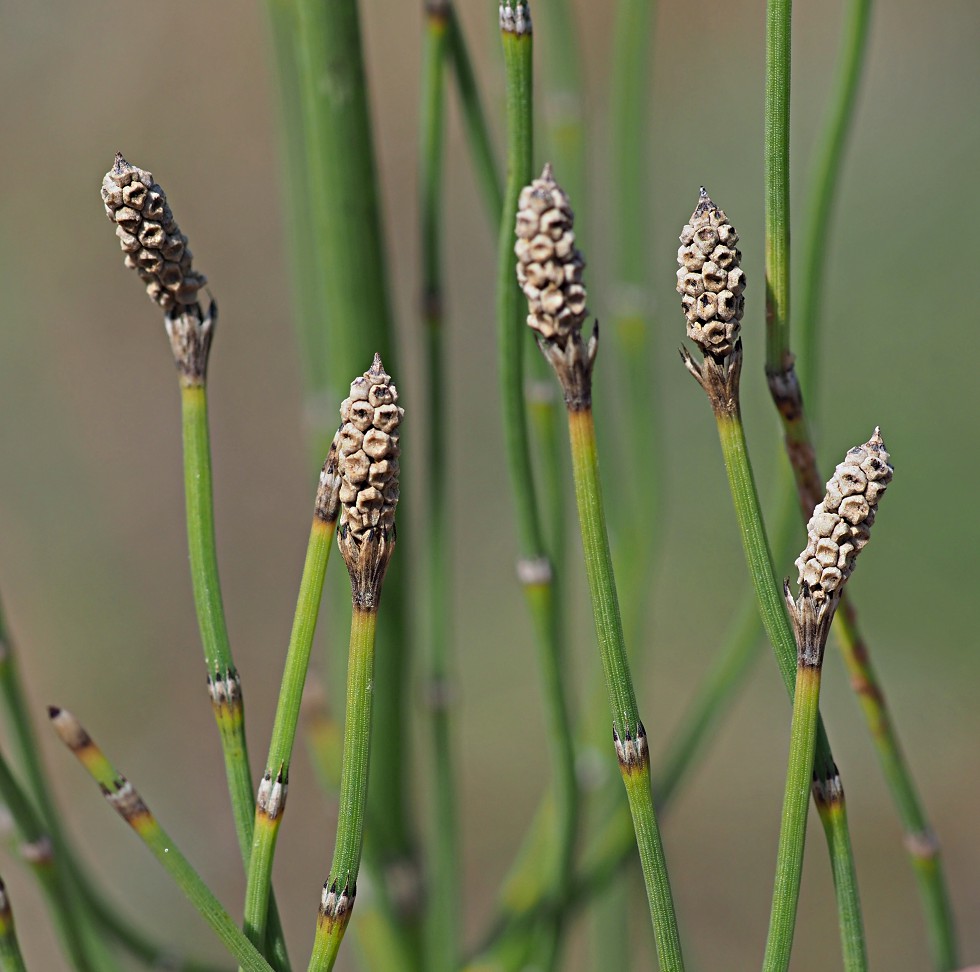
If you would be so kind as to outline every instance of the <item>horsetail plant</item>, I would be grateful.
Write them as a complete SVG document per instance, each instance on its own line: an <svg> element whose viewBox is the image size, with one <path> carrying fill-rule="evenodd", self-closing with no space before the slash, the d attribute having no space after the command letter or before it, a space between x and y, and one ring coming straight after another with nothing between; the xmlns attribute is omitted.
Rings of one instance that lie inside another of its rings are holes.
<svg viewBox="0 0 980 972"><path fill-rule="evenodd" d="M533 30L530 10L526 0L506 1L499 6L499 23L504 60L507 112L507 174L498 246L497 313L499 368L504 419L505 449L514 502L520 551L517 572L531 613L542 680L555 796L554 864L541 867L550 877L548 895L557 900L571 873L573 852L579 824L579 793L575 764L574 736L568 696L556 582L557 569L545 538L544 510L538 498L532 463L524 382L525 351L528 343L520 292L513 277L513 221L522 188L531 180L533 152L532 72ZM537 960L548 970L557 962L562 915L556 908L544 931Z"/></svg>
<svg viewBox="0 0 980 972"><path fill-rule="evenodd" d="M516 220L517 276L528 302L528 326L536 332L539 348L553 369L563 392L567 411L575 492L596 630L613 723L613 740L632 815L662 971L682 970L684 966L666 863L652 798L647 733L640 719L628 663L603 508L592 409L592 371L598 348L598 326L586 341L581 333L587 315L586 294L582 276L584 260L575 246L574 216L567 196L555 181L550 165L546 165L541 176L521 191Z"/></svg>
<svg viewBox="0 0 980 972"><path fill-rule="evenodd" d="M187 530L193 588L199 628L207 669L208 689L222 744L227 778L239 844L247 874L252 851L255 806L254 789L248 760L241 681L233 660L224 611L216 553L206 377L212 338L218 315L217 304L212 298L206 311L199 304L199 293L207 279L192 267L192 255L172 213L164 191L149 172L127 162L118 152L111 169L104 175L101 193L107 217L114 223L127 268L134 269L147 286L147 294L165 312L164 322L178 373L181 396ZM274 898L270 897L275 967L282 972L289 966Z"/></svg>
<svg viewBox="0 0 980 972"><path fill-rule="evenodd" d="M284 672L265 771L257 792L253 844L249 865L245 907L245 932L259 950L264 952L273 860L278 834L286 804L290 766L305 682L327 566L333 543L339 509L340 478L338 474L338 431L322 468L314 506L314 513L293 624L284 664Z"/></svg>
<svg viewBox="0 0 980 972"><path fill-rule="evenodd" d="M697 207L681 233L678 254L677 289L687 321L687 333L704 355L699 364L684 347L680 352L685 367L706 392L714 414L746 560L759 605L760 614L787 691L793 696L797 669L797 645L778 586L746 443L740 408L739 383L742 360L740 326L744 303L745 276L741 268L737 234L725 213L716 206L702 186ZM811 790L825 831L833 873L845 966L848 972L867 968L863 928L841 779L821 719L817 728L816 752Z"/></svg>
<svg viewBox="0 0 980 972"><path fill-rule="evenodd" d="M395 512L399 497L399 429L404 411L398 404L397 390L377 353L370 369L351 383L350 395L341 405L342 422L337 437L340 515L337 540L350 577L352 596L352 615L339 812L334 855L329 875L323 887L309 972L329 972L333 967L354 905L362 848L367 801L373 693L375 633L383 581L396 542Z"/></svg>
<svg viewBox="0 0 980 972"><path fill-rule="evenodd" d="M237 959L245 972L271 972L272 968L242 932L159 823L131 782L120 774L73 715L66 710L51 705L48 713L55 732L98 785L107 802L132 829L171 876L228 950Z"/></svg>
<svg viewBox="0 0 980 972"><path fill-rule="evenodd" d="M766 372L770 393L783 425L785 447L796 483L800 507L804 520L820 496L821 477L804 401L804 390L811 396L816 372L815 329L824 268L828 221L866 49L871 0L850 0L844 47L832 109L822 142L810 198L800 323L801 377L797 373L790 340L789 167L791 40L791 0L769 0L767 5L765 138L767 321ZM932 828L903 750L866 642L860 630L850 595L845 594L837 618L836 629L840 648L904 831L904 841L918 884L935 970L945 972L958 965L955 929L938 840Z"/></svg>
<svg viewBox="0 0 980 972"><path fill-rule="evenodd" d="M797 646L797 663L790 750L768 939L763 965L764 972L784 972L789 966L801 883L808 807L818 723L822 661L831 625L846 583L855 566L857 556L867 544L880 500L894 473L877 427L868 443L851 448L828 484L823 501L815 507L807 527L807 545L797 560L799 593L794 599L787 579L784 592Z"/></svg>

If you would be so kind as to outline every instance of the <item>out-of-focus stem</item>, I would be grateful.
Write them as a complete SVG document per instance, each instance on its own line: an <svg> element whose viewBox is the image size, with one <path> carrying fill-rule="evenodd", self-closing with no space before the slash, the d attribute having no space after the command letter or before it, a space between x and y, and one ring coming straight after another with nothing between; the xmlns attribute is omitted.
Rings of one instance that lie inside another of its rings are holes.
<svg viewBox="0 0 980 972"><path fill-rule="evenodd" d="M20 948L15 926L13 914L8 894L4 883L0 879L0 968L5 972L26 972L26 968Z"/></svg>
<svg viewBox="0 0 980 972"><path fill-rule="evenodd" d="M453 972L458 958L460 895L459 831L451 723L450 548L447 461L448 438L446 432L448 371L445 362L441 237L445 111L445 81L449 35L453 28L448 4L428 0L425 10L420 128L420 199L422 282L422 313L427 353L427 394L425 424L428 430L426 462L428 642L428 694L431 719L433 828L431 832L430 886L426 965L433 972Z"/></svg>

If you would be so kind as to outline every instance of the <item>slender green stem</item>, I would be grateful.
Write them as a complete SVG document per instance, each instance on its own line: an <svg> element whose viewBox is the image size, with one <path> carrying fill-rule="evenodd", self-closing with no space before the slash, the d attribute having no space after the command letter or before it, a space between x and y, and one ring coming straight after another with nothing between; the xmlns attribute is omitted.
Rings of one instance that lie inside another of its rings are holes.
<svg viewBox="0 0 980 972"><path fill-rule="evenodd" d="M426 425L429 431L425 464L428 518L426 552L427 559L429 696L431 718L433 827L429 871L431 877L426 967L434 972L451 972L456 966L459 943L460 888L459 832L450 712L451 697L450 614L451 609L449 506L446 423L448 371L445 366L441 236L445 112L445 82L450 15L445 5L428 3L425 9L420 129L420 210L421 218L422 308L427 350L427 380Z"/></svg>
<svg viewBox="0 0 980 972"><path fill-rule="evenodd" d="M640 720L627 659L602 502L593 417L590 409L569 410L569 428L575 489L587 571L602 665L608 692L617 751L634 825L657 944L661 970L679 970L684 968L671 890L651 793L649 761L645 731Z"/></svg>
<svg viewBox="0 0 980 972"><path fill-rule="evenodd" d="M503 206L503 187L493 149L493 143L474 74L467 44L455 8L450 4L448 8L448 22L447 45L462 111L462 119L473 162L478 184L494 229L499 225Z"/></svg>
<svg viewBox="0 0 980 972"><path fill-rule="evenodd" d="M638 524L653 523L660 512L662 455L655 383L652 379L653 298L648 265L652 232L650 194L652 165L649 148L649 106L654 59L653 28L656 0L618 0L615 16L610 97L611 153L616 172L610 182L614 228L611 237L613 252L613 275L610 330L617 371L624 379L619 400L623 443L644 443L643 448L623 447L634 466L622 485L627 501L616 504L612 523L620 571L627 645L633 650L642 640L649 602L647 595L657 558L656 529L637 529Z"/></svg>
<svg viewBox="0 0 980 972"><path fill-rule="evenodd" d="M798 668L794 697L789 758L785 789L769 930L763 964L763 972L775 972L788 969L792 950L802 875L806 831L819 711L820 668L801 664Z"/></svg>
<svg viewBox="0 0 980 972"><path fill-rule="evenodd" d="M561 174L561 184L571 199L576 200L576 231L579 238L588 238L586 131L584 112L583 59L580 52L573 6L568 0L539 0L540 16L536 12L538 33L541 38L543 71L542 75L543 133L549 159Z"/></svg>
<svg viewBox="0 0 980 972"><path fill-rule="evenodd" d="M613 812L591 838L582 855L582 863L558 904L548 898L546 885L541 878L541 864L553 818L550 803L542 806L505 886L508 890L504 911L484 938L478 952L483 956L495 950L498 942L529 934L528 929L557 907L572 912L604 892L612 879L635 853L635 837L627 806ZM661 816L669 810L681 785L695 765L713 728L720 720L743 684L761 644L758 608L754 598L747 601L716 659L668 744L651 787Z"/></svg>
<svg viewBox="0 0 980 972"><path fill-rule="evenodd" d="M546 709L549 748L554 777L556 811L552 893L559 896L570 875L579 815L579 794L575 770L574 737L570 719L563 652L552 562L547 556L530 455L524 386L524 355L529 339L521 297L514 274L514 222L520 190L532 179L533 116L532 85L532 39L529 13L526 5L505 9L524 18L525 29L502 29L507 104L508 170L500 232L497 303L499 356L506 452L515 506L521 557L519 573L534 624ZM560 915L557 911L544 959L547 968L554 962L558 947Z"/></svg>
<svg viewBox="0 0 980 972"><path fill-rule="evenodd" d="M797 652L795 639L775 576L761 510L746 446L741 418L737 411L715 413L723 456L748 567L759 604L760 613L786 687L791 696L794 690ZM816 800L828 841L834 875L845 967L851 972L867 967L859 898L849 836L841 830L846 826L846 815L841 813L830 815L825 801ZM843 790L822 722L818 719L818 732L814 765L814 793L832 792L840 796L838 802L843 806ZM854 934L853 929L862 929L861 934Z"/></svg>
<svg viewBox="0 0 980 972"><path fill-rule="evenodd" d="M4 882L0 878L0 968L5 972L26 972L26 966L20 948L9 898Z"/></svg>
<svg viewBox="0 0 980 972"><path fill-rule="evenodd" d="M325 334L324 386L316 389L315 400L334 403L342 399L348 382L377 351L390 368L397 361L378 181L357 0L268 0L290 9L302 115L301 139L288 148L303 160L314 257L311 271L319 278L320 301L314 326ZM413 770L409 752L411 735L407 730L410 645L405 573L395 565L386 580L386 620L379 626L378 683L384 695L379 697L377 741L372 766L371 800L383 825L372 832L365 853L376 876L379 894L389 899L392 892L385 875L392 869L418 877L409 788ZM397 912L405 946L413 952L419 951L418 913ZM289 45L278 46L289 56Z"/></svg>
<svg viewBox="0 0 980 972"><path fill-rule="evenodd" d="M23 856L37 879L53 917L66 955L74 968L80 972L100 972L91 962L85 947L79 913L72 907L70 894L65 893L53 846L44 822L12 772L4 756L0 752L0 799L8 808L22 843Z"/></svg>
<svg viewBox="0 0 980 972"><path fill-rule="evenodd" d="M374 666L377 613L354 605L352 614L341 786L335 849L329 876L325 884L309 968L309 972L328 972L333 968L353 907L360 864L367 804L368 776L371 753Z"/></svg>
<svg viewBox="0 0 980 972"><path fill-rule="evenodd" d="M789 353L790 264L789 259L790 217L789 152L790 134L791 19L793 0L767 0L764 161L765 173L765 245L767 345L766 366L770 373L783 370Z"/></svg>
<svg viewBox="0 0 980 972"><path fill-rule="evenodd" d="M49 712L54 729L100 788L107 801L129 825L158 861L171 876L227 949L239 962L244 972L272 972L272 968L239 929L234 921L161 826L133 786L120 774L72 715L65 710L50 707Z"/></svg>
<svg viewBox="0 0 980 972"><path fill-rule="evenodd" d="M84 938L87 950L91 953L92 931L97 929L101 940L107 934L133 955L150 964L166 961L176 972L216 972L214 965L176 956L172 947L150 939L109 903L86 871L68 839L61 822L43 763L34 727L27 711L26 699L12 640L6 628L2 608L0 604L0 695L10 720L13 740L21 764L25 769L34 803L44 818L54 849L56 862L66 872L59 880L63 901L70 895L76 909L82 909L92 928Z"/></svg>
<svg viewBox="0 0 980 972"><path fill-rule="evenodd" d="M829 233L839 187L845 149L853 123L859 87L866 57L871 17L872 0L850 0L843 42L827 119L818 146L808 193L803 253L803 270L800 286L799 309L795 316L796 321L799 377L811 409L815 406L818 389L817 326L824 292Z"/></svg>
<svg viewBox="0 0 980 972"><path fill-rule="evenodd" d="M313 520L285 663L265 774L255 815L252 851L249 863L245 905L245 932L260 951L264 951L273 862L278 834L284 809L292 755L303 692L322 594L324 579L335 532L336 519L324 520L318 514Z"/></svg>
<svg viewBox="0 0 980 972"><path fill-rule="evenodd" d="M222 599L216 552L207 393L205 384L181 384L185 495L190 568L199 628L209 679L213 709L221 740L236 832L246 872L251 858L254 826L254 788L248 758L241 690L231 651ZM288 970L289 964L274 898L270 898L269 919L272 929L272 962L278 970Z"/></svg>
<svg viewBox="0 0 980 972"><path fill-rule="evenodd" d="M857 628L854 609L846 597L835 619L835 630L851 680L865 716L885 779L889 787L905 832L905 842L915 874L924 911L934 970L945 972L959 967L954 921L938 842L934 835L899 740L879 681L872 667L867 648Z"/></svg>
<svg viewBox="0 0 980 972"><path fill-rule="evenodd" d="M769 119L788 119L790 22L788 10L771 4L767 50L767 273L770 281L785 281L773 291L786 299L767 301L768 346L767 368L772 396L783 421L786 447L797 482L801 512L806 520L822 495L822 484L803 400L803 388L814 401L817 371L817 321L824 284L829 223L838 189L844 149L853 117L858 86L867 48L870 13L870 0L852 0L827 124L821 142L809 197L802 299L800 303L800 378L795 373L784 311L788 304L788 204L786 199L789 176L788 131L782 122L769 127ZM835 626L844 659L859 699L902 824L924 909L935 970L950 970L958 965L953 919L938 844L930 826L886 704L883 689L872 666L867 647L859 631L849 595L845 594Z"/></svg>

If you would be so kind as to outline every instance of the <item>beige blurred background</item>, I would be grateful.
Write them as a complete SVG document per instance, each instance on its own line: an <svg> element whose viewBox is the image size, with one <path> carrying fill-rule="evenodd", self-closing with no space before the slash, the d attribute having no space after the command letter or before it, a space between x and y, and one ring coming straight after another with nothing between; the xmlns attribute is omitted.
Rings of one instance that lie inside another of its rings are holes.
<svg viewBox="0 0 980 972"><path fill-rule="evenodd" d="M244 889L196 636L184 541L177 385L159 318L123 265L97 191L117 148L159 178L222 307L210 379L219 549L233 644L246 687L253 765L264 758L316 483L305 449L300 364L291 326L282 226L278 130L263 7L259 2L81 3L4 0L0 10L0 588L39 718L48 701L73 708L128 775L235 914ZM977 510L978 326L975 255L980 9L970 0L934 5L898 0L880 4L829 262L818 435L823 469L881 424L897 470L873 543L852 585L907 751L942 842L967 964L980 958L980 876L976 600L980 522ZM675 239L704 182L740 229L747 273L745 414L764 501L774 513L777 429L762 378L762 4L662 2L658 13L651 134L654 247L648 261L658 300L655 367L664 441L665 509L646 511L635 525L664 551L651 606L648 660L638 694L656 754L708 664L747 586L709 408L675 358L683 328L673 289ZM547 768L529 632L512 568L515 551L501 451L492 324L494 252L452 105L446 177L452 408L451 433L459 687L458 742L465 848L467 926L472 937L485 925L495 888L536 803ZM665 821L665 838L691 969L752 968L762 957L788 737L787 703L767 648L720 736ZM407 409L420 400L417 305L416 144L420 4L365 1L365 29L403 363L398 379ZM838 656L827 653L824 711L845 780L873 968L911 971L929 967L918 900L895 817ZM49 762L73 832L99 876L136 919L202 954L221 955L203 924L42 725ZM291 778L290 813L280 841L276 884L297 966L304 964L333 838L333 817L300 756ZM586 240L591 304L600 317L608 313L608 6L575 1L588 87L592 230ZM794 72L793 187L798 241L806 174L837 51L840 3L797 4ZM812 828L793 969L804 972L839 968L835 916L822 837ZM30 875L5 852L0 858L32 970L63 970ZM494 124L500 132L503 85L493 3L460 3ZM576 695L591 698L592 625L583 594L575 598ZM636 896L637 968L651 968L650 934ZM609 447L602 454L608 490L627 467ZM420 521L404 511L399 530L417 550ZM565 967L595 969L583 937ZM573 536L572 583L584 590ZM547 45L547 19L536 14L538 45Z"/></svg>

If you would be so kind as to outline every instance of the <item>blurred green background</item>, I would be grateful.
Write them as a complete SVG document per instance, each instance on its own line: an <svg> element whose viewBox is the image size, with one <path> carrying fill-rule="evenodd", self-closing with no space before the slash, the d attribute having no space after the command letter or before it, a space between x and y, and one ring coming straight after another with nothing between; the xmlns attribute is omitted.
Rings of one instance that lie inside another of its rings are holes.
<svg viewBox="0 0 980 972"><path fill-rule="evenodd" d="M235 914L244 888L208 702L186 567L176 380L159 317L123 264L97 195L116 149L162 182L222 310L210 373L218 539L232 639L245 686L254 768L264 759L316 484L304 437L304 411L285 260L276 98L261 3L47 3L5 0L0 36L0 587L39 716L48 701L72 708L128 775ZM965 961L980 961L980 774L976 592L980 523L977 508L980 323L972 235L980 220L977 191L980 8L971 0L934 5L892 0L875 11L870 57L836 219L824 320L818 450L825 471L880 423L897 472L853 590L906 750L944 847ZM664 442L665 507L636 512L636 531L662 549L639 697L655 756L707 666L748 587L709 407L675 357L684 326L673 290L676 237L704 182L738 227L749 281L743 406L764 502L775 516L778 429L762 376L762 4L669 2L659 5L651 117L654 246L648 261L659 305L654 367ZM459 695L457 752L462 783L468 931L477 934L548 773L529 629L513 573L515 546L501 449L493 340L494 247L474 184L453 103L446 176L451 428ZM691 968L752 968L762 956L790 723L785 697L767 648L718 739L665 821L665 841ZM408 412L403 449L413 450L412 408L420 396L416 179L420 4L364 2L365 30L402 355L398 383ZM837 653L828 652L823 706L847 790L873 968L926 969L922 919L898 824ZM50 764L73 831L97 873L139 921L216 958L221 953L179 894L42 726ZM280 840L276 885L297 964L303 965L333 841L333 813L300 760L292 772L289 820ZM601 319L609 308L608 6L576 0L588 91L591 190L586 253L591 306ZM793 191L798 241L809 158L836 57L841 4L797 4L794 54ZM793 967L800 972L840 967L835 918L823 839L812 829ZM31 969L63 970L30 876L6 853L0 858ZM502 77L493 3L460 4L497 134L502 118ZM576 697L591 699L592 634L576 541L572 538ZM424 480L416 462L410 510L399 512L404 557L419 546ZM606 437L603 463L609 501L631 468ZM650 967L650 932L636 896L637 968ZM606 362L596 392L605 429L617 417L602 396L617 379ZM594 968L586 948L573 949L568 969ZM547 19L535 13L537 45L547 47ZM325 611L345 617L348 604L337 599Z"/></svg>

